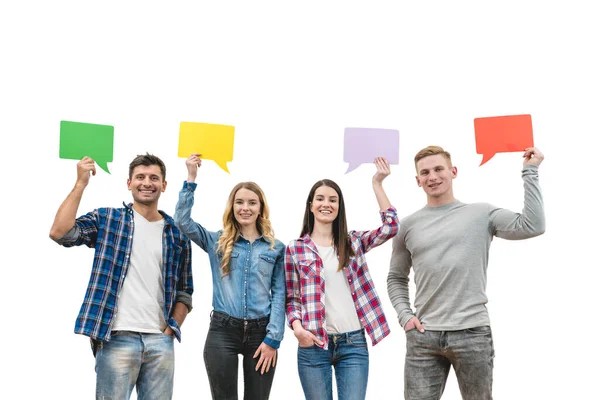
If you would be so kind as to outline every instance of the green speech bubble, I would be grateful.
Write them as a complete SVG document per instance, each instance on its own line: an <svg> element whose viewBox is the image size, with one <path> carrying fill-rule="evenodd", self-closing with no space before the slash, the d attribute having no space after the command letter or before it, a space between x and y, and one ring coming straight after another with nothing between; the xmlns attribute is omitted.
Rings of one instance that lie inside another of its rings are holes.
<svg viewBox="0 0 600 400"><path fill-rule="evenodd" d="M72 159L79 160L86 156L91 157L98 165L101 168L110 174L107 163L113 161L114 126L67 121L60 121L60 144L59 157L63 159Z"/></svg>

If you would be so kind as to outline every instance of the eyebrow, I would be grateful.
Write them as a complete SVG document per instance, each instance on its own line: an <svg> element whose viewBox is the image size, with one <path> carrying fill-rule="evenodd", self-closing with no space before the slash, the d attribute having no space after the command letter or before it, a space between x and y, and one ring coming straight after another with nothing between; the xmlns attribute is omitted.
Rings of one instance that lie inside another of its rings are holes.
<svg viewBox="0 0 600 400"><path fill-rule="evenodd" d="M433 169L441 168L445 168L446 167L442 164L435 166L431 168L424 168L419 170L419 173L425 172L430 170Z"/></svg>

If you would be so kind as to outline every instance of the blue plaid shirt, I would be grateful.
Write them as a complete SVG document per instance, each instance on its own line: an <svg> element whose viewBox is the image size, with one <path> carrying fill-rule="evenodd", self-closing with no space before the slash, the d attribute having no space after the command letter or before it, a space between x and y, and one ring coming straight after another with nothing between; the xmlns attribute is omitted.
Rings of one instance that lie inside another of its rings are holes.
<svg viewBox="0 0 600 400"><path fill-rule="evenodd" d="M91 276L82 306L76 321L75 333L85 335L95 340L110 340L112 322L116 314L118 297L128 270L133 240L134 226L132 203L122 208L101 208L77 218L74 228L56 242L65 247L84 245L95 249ZM181 341L181 334L179 326L172 315L176 302L182 302L191 309L191 298L193 291L193 285L191 265L191 247L189 239L176 227L172 218L159 210L165 221L162 244L164 287L164 319L174 332L176 338Z"/></svg>

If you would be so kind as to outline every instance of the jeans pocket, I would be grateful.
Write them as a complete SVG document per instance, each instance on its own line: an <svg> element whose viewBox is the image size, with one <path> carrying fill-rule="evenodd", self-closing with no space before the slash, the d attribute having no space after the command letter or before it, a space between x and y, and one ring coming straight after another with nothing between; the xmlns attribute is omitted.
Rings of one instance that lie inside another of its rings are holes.
<svg viewBox="0 0 600 400"><path fill-rule="evenodd" d="M348 344L353 347L365 348L367 347L367 343L364 331L359 332L361 333L356 333L348 336L347 341Z"/></svg>
<svg viewBox="0 0 600 400"><path fill-rule="evenodd" d="M465 330L466 333L473 335L479 335L483 336L491 334L491 327L489 326L480 326L478 327L474 327L466 329Z"/></svg>
<svg viewBox="0 0 600 400"><path fill-rule="evenodd" d="M219 330L225 327L226 327L227 322L225 318L219 315L213 314L211 317L209 328L209 330Z"/></svg>

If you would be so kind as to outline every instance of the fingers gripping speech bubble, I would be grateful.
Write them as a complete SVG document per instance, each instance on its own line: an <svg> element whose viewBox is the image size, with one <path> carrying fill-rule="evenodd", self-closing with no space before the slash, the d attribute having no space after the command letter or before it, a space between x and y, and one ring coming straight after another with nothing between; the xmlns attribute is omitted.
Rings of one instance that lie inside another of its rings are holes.
<svg viewBox="0 0 600 400"><path fill-rule="evenodd" d="M114 131L114 126L67 121L60 121L60 136L59 157L62 159L70 159L79 160L86 156L92 158L98 165L101 168L110 174L107 163L113 161Z"/></svg>
<svg viewBox="0 0 600 400"><path fill-rule="evenodd" d="M490 160L496 153L503 152L520 152L529 147L533 147L533 136L531 115L527 114L515 115L491 117L479 118L475 118L474 122L476 146L476 153L484 155L480 166Z"/></svg>
<svg viewBox="0 0 600 400"><path fill-rule="evenodd" d="M200 158L207 159L215 161L220 168L229 173L227 162L233 161L233 155L234 135L235 129L233 126L204 123L188 122L181 122L180 125L178 156L182 158L186 158L192 154L201 154Z"/></svg>
<svg viewBox="0 0 600 400"><path fill-rule="evenodd" d="M364 163L373 163L376 157L385 157L390 164L398 164L399 160L399 134L398 130L369 128L346 128L344 132L344 162L350 163L349 164L346 174L357 168Z"/></svg>

